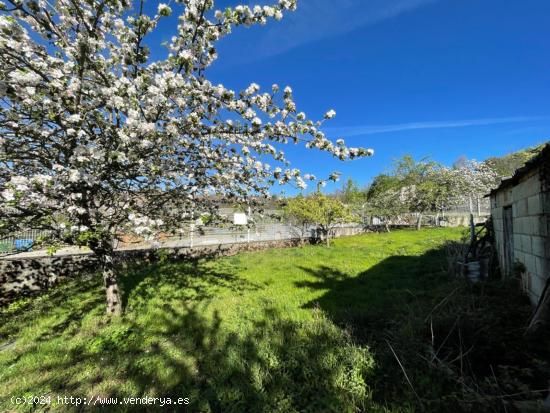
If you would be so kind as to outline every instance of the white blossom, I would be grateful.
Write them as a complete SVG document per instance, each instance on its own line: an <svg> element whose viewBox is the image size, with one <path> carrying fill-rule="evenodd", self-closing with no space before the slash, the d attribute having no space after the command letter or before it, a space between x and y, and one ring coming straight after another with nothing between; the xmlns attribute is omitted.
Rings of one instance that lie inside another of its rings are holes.
<svg viewBox="0 0 550 413"><path fill-rule="evenodd" d="M157 11L159 15L164 16L169 16L172 12L172 10L167 4L161 3L158 6Z"/></svg>
<svg viewBox="0 0 550 413"><path fill-rule="evenodd" d="M9 189L4 189L1 194L5 201L13 201L15 198L15 194L13 190Z"/></svg>
<svg viewBox="0 0 550 413"><path fill-rule="evenodd" d="M70 115L67 119L67 122L70 123L76 123L80 122L81 118L79 114L72 114L74 115Z"/></svg>
<svg viewBox="0 0 550 413"><path fill-rule="evenodd" d="M111 234L132 233L149 238L168 228L175 231L186 224L182 216L190 210L207 211L213 209L212 200L230 198L232 202L247 203L251 196L268 195L273 182L303 187L316 177L291 166L280 145L303 142L307 149L323 151L340 160L372 155L372 151L360 148L345 148L343 142L335 144L320 131L322 120L314 121L298 108L289 85L282 90L276 83L263 94L258 83L251 83L240 92L208 80L209 69L216 58L219 41L234 32L235 27L265 24L296 8L296 0L273 0L274 4L229 7L224 11L214 11L211 1L184 0L171 7L168 3L158 3L155 16L134 11L132 2L117 0L105 2L33 2L33 15L5 9L0 16L0 79L11 87L1 87L0 124L0 159L10 159L0 165L0 214L11 232L35 226L50 230L63 241L83 242L79 232L90 230L102 244L86 241L99 254L115 245ZM162 35L158 26L173 20L162 18L180 10L173 36L167 39L165 48L153 43ZM50 16L56 25L43 24L45 16ZM324 118L334 118L335 111L328 111ZM26 8L30 2L16 2Z"/></svg>
<svg viewBox="0 0 550 413"><path fill-rule="evenodd" d="M327 119L331 119L335 117L336 116L336 112L333 110L329 110L325 115L324 117Z"/></svg>

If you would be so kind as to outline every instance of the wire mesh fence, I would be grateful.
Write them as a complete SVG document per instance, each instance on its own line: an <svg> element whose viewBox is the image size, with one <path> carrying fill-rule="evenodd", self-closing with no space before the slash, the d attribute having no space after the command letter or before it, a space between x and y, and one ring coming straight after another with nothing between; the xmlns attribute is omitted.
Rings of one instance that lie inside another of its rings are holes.
<svg viewBox="0 0 550 413"><path fill-rule="evenodd" d="M273 241L281 241L297 239L319 238L319 231L317 226L298 227L285 223L269 223L251 226L207 227L192 226L178 235L161 235L152 241L138 240L134 242L119 242L118 249L140 249L151 245L158 247L193 247L239 243L249 243ZM336 237L346 235L351 235L359 232L363 229L363 225L358 223L336 225L331 235Z"/></svg>
<svg viewBox="0 0 550 413"><path fill-rule="evenodd" d="M31 230L22 231L4 238L0 239L0 254L8 254L17 252L21 252L32 251L34 246L40 238L48 235L49 231L30 229Z"/></svg>
<svg viewBox="0 0 550 413"><path fill-rule="evenodd" d="M176 235L170 234L160 234L156 239L147 241L143 239L122 234L122 240L117 245L117 249L135 249L161 247L192 247L238 243L245 243L271 241L279 241L306 238L319 238L318 228L313 225L305 227L299 227L283 221L277 215L277 211L270 211L266 214L250 220L249 225L198 226L190 224ZM471 212L478 218L485 219L490 213L490 204L488 198L473 198L460 202L451 202L452 207L446 208L437 214L429 213L423 215L423 225L429 225L442 226L451 221L460 225L468 222L468 218ZM48 231L31 229L11 235L0 240L0 255L34 251L41 249L37 243L40 238L49 235ZM383 222L375 217L363 218L363 223L342 224L334 228L334 236L351 235L360 231L367 225L381 225ZM392 225L405 226L414 225L418 214L407 213L392 221Z"/></svg>
<svg viewBox="0 0 550 413"><path fill-rule="evenodd" d="M152 240L146 240L138 237L122 236L120 240L115 247L120 250L159 248L188 248L239 243L251 243L319 238L319 232L316 226L297 227L288 223L281 223L272 222L246 226L231 226L219 227L190 225L184 230L175 235L171 234L161 234ZM29 252L40 253L37 241L40 237L48 234L44 231L31 230L22 232L0 240L0 245L4 245L0 255ZM363 230L363 225L358 223L336 225L330 234L334 237L357 234ZM76 247L63 248L65 254L78 254L85 251Z"/></svg>
<svg viewBox="0 0 550 413"><path fill-rule="evenodd" d="M444 208L442 212L449 215L468 215L471 213L478 216L486 216L490 215L490 202L489 198L481 197L470 197L470 198L458 200L450 203L451 206Z"/></svg>

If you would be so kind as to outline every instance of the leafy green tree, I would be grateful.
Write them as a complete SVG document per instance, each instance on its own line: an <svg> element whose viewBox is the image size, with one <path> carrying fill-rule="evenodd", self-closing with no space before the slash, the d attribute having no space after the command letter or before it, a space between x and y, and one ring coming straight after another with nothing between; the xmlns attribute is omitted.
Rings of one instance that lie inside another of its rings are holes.
<svg viewBox="0 0 550 413"><path fill-rule="evenodd" d="M284 210L285 216L298 225L304 231L311 225L315 225L321 234L321 238L330 246L330 240L333 234L334 228L339 224L350 222L358 219L342 201L334 197L330 197L318 191L308 197L300 196L288 200Z"/></svg>
<svg viewBox="0 0 550 413"><path fill-rule="evenodd" d="M351 211L358 216L364 218L365 210L365 204L367 200L367 194L365 189L361 189L359 185L352 178L348 178L348 179L343 185L341 189L336 192L336 197L340 199L344 204L348 206Z"/></svg>
<svg viewBox="0 0 550 413"><path fill-rule="evenodd" d="M390 232L390 226L402 213L407 212L407 206L402 196L402 184L398 177L390 175L382 174L377 176L367 190L366 195L366 211L369 215L378 217L382 219L384 223L387 232Z"/></svg>
<svg viewBox="0 0 550 413"><path fill-rule="evenodd" d="M402 213L417 213L417 229L421 228L422 216L429 211L437 214L447 206L452 198L456 196L453 175L448 168L426 158L417 161L408 154L394 163L393 169L390 173L377 176L367 192L368 206L371 213L383 219L388 231L390 223Z"/></svg>
<svg viewBox="0 0 550 413"><path fill-rule="evenodd" d="M388 173L377 176L367 191L367 205L370 213L383 219L388 230L393 219L406 212L417 214L417 229L420 229L423 215L427 213L436 213L436 219L440 212L453 205L469 202L472 214L472 200L483 196L498 184L499 178L498 174L486 161L482 163L461 158L450 168L426 158L416 161L411 155L406 155L394 163L393 169Z"/></svg>
<svg viewBox="0 0 550 413"><path fill-rule="evenodd" d="M352 178L348 178L348 179L344 184L341 190L337 192L338 197L342 200L342 202L348 205L353 205L360 204L365 201L366 196L365 192L361 190L358 184Z"/></svg>
<svg viewBox="0 0 550 413"><path fill-rule="evenodd" d="M306 234L310 226L314 225L315 223L310 214L302 213L308 209L310 201L302 195L299 195L294 198L289 199L283 207L283 215L286 221L290 223L295 228L298 230L299 235L302 245L306 235Z"/></svg>
<svg viewBox="0 0 550 413"><path fill-rule="evenodd" d="M427 212L436 212L438 204L443 196L440 184L436 178L440 175L442 169L441 165L426 158L416 162L410 155L406 155L396 162L394 169L394 175L400 180L402 189L402 195L405 201L408 205L409 212L414 212L418 213L417 224L417 229L420 229L423 215Z"/></svg>

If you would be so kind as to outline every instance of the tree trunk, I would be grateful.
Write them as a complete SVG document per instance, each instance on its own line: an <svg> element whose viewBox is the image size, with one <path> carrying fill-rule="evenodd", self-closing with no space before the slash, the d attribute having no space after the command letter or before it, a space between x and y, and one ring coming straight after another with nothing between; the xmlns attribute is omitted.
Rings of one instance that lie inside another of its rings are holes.
<svg viewBox="0 0 550 413"><path fill-rule="evenodd" d="M417 220L417 222L416 229L419 230L421 229L422 219L423 214L421 213L420 212Z"/></svg>
<svg viewBox="0 0 550 413"><path fill-rule="evenodd" d="M322 236L324 237L324 241L325 241L327 247L330 247L330 230L328 229L322 228L321 231Z"/></svg>
<svg viewBox="0 0 550 413"><path fill-rule="evenodd" d="M100 258L106 294L106 308L107 314L117 316L122 314L122 303L120 291L118 284L114 265L112 252L102 255Z"/></svg>
<svg viewBox="0 0 550 413"><path fill-rule="evenodd" d="M386 232L389 233L391 232L389 223L387 221L383 224L385 225Z"/></svg>

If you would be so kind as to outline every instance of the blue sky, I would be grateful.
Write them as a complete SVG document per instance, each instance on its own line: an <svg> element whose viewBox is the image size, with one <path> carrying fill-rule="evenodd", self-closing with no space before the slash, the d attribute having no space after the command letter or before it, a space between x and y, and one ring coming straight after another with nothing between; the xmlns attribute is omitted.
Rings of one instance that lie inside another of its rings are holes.
<svg viewBox="0 0 550 413"><path fill-rule="evenodd" d="M480 160L490 156L501 155L550 139L550 2L546 0L503 1L491 0L299 0L298 11L266 26L238 30L220 43L218 60L207 74L214 81L238 89L253 81L267 88L273 83L292 85L298 107L312 118L320 118L327 109L334 108L339 115L327 124L325 130L330 137L344 138L349 145L374 148L375 157L345 163L331 159L329 155L289 147L287 151L295 166L323 177L335 169L363 184L390 166L393 159L409 153L418 158L428 156L449 165L461 155ZM240 2L226 0L216 2L217 9Z"/></svg>

